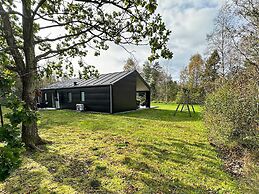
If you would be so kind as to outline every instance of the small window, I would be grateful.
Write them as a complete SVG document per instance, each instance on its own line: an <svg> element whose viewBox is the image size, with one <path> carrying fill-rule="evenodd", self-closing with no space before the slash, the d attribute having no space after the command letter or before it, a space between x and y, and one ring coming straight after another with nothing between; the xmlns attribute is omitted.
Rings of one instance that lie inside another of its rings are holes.
<svg viewBox="0 0 259 194"><path fill-rule="evenodd" d="M68 94L68 101L71 102L72 102L72 93L70 91Z"/></svg>
<svg viewBox="0 0 259 194"><path fill-rule="evenodd" d="M47 93L45 93L44 96L45 101L49 100L47 98Z"/></svg>
<svg viewBox="0 0 259 194"><path fill-rule="evenodd" d="M85 102L85 92L81 92L81 101L84 102Z"/></svg>

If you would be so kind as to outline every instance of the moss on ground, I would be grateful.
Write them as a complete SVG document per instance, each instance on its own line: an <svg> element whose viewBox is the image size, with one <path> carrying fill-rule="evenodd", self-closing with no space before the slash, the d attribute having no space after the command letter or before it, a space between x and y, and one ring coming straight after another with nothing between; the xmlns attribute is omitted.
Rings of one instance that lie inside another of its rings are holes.
<svg viewBox="0 0 259 194"><path fill-rule="evenodd" d="M217 157L217 153L207 140L207 131L203 125L201 118L201 112L199 107L195 107L197 112L191 119L186 112L179 113L174 117L175 104L158 104L160 108L116 115L81 113L67 110L51 111L41 111L39 130L43 138L50 140L54 143L47 146L43 153L26 153L23 157L23 164L4 182L0 184L0 193L117 193L239 193L238 185L236 181L224 172L221 160Z"/></svg>

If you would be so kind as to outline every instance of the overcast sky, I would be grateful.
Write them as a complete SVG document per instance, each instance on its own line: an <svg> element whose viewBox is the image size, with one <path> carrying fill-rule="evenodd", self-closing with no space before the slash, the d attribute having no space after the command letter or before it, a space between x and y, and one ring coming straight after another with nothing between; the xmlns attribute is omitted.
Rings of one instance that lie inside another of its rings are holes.
<svg viewBox="0 0 259 194"><path fill-rule="evenodd" d="M159 4L157 12L161 14L167 26L172 32L169 43L169 48L173 51L174 55L173 59L169 60L160 60L160 64L168 69L174 80L179 80L179 73L188 63L190 57L198 52L204 54L206 47L206 35L212 31L213 27L213 21L221 5L220 0L158 0L158 4ZM89 53L88 57L86 58L86 62L90 65L94 65L102 73L106 73L118 71L121 71L125 62L131 55L119 46L111 45L109 50L101 52L101 56L95 57ZM136 47L128 46L127 49L132 51L139 64L142 65L149 55L149 47Z"/></svg>

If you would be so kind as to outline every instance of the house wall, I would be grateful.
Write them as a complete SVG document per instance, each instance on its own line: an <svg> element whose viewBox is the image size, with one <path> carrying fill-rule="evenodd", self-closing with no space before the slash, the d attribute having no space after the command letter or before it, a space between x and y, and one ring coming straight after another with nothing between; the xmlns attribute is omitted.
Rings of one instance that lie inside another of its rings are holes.
<svg viewBox="0 0 259 194"><path fill-rule="evenodd" d="M127 76L114 84L112 87L113 103L112 101L113 107L113 113L126 111L133 110L137 109L136 96L136 75L137 74L133 73Z"/></svg>
<svg viewBox="0 0 259 194"><path fill-rule="evenodd" d="M91 111L104 112L110 112L110 90L109 86L102 86L98 87L78 88L64 89L60 89L56 90L59 94L60 108L63 109L71 109L75 110L76 108L76 104L84 104L85 106L85 110ZM45 103L44 98L45 92L50 93L55 93L55 90L43 90L42 93L42 99ZM81 102L81 92L85 92L85 102ZM72 94L72 102L69 102L69 100L68 93L71 92ZM48 101L52 99L48 98Z"/></svg>
<svg viewBox="0 0 259 194"><path fill-rule="evenodd" d="M136 94L136 89L147 93L148 97L150 96L150 91L145 91L150 89L147 84L143 83L144 81L136 71L132 73L127 75L126 77L122 78L111 86L99 86L79 88L60 89L54 90L52 89L42 90L42 101L45 102L44 96L46 92L48 96L48 107L55 107L55 103L52 103L52 93L55 99L58 91L59 95L60 109L71 109L76 110L76 104L85 104L85 110L101 112L113 113L126 111L133 110L137 109ZM81 92L85 92L85 102L81 102ZM68 92L72 92L72 102L69 102ZM150 106L150 99L146 100L149 101L146 106ZM112 102L110 99L112 96Z"/></svg>

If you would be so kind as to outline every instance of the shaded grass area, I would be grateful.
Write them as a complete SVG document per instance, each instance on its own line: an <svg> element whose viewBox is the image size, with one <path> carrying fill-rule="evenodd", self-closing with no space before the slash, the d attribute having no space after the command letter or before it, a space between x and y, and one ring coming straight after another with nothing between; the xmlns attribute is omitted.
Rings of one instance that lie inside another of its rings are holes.
<svg viewBox="0 0 259 194"><path fill-rule="evenodd" d="M0 184L0 193L127 193L239 193L237 183L227 174L223 171L222 163L213 147L208 143L206 131L201 120L201 111L199 107L195 107L197 112L191 119L187 112L179 113L174 117L175 104L159 104L159 109L144 110L136 112L115 115L80 113L68 110L52 111L42 111L39 126L40 133L43 138L53 141L53 145L48 145L43 153L25 153L23 165L17 170L4 182Z"/></svg>

